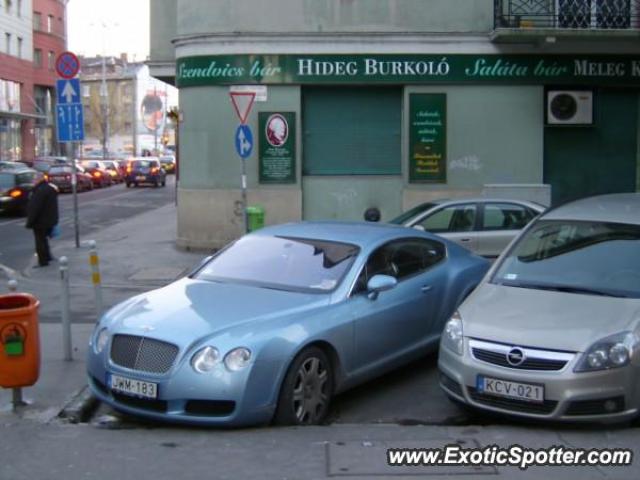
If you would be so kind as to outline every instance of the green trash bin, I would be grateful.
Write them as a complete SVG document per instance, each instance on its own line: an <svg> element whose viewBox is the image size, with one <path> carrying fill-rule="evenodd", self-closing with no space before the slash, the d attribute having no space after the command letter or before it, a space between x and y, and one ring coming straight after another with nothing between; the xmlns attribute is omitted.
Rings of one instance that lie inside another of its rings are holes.
<svg viewBox="0 0 640 480"><path fill-rule="evenodd" d="M247 209L248 227L248 231L252 232L264 227L265 215L265 211L263 207L259 206L248 206Z"/></svg>

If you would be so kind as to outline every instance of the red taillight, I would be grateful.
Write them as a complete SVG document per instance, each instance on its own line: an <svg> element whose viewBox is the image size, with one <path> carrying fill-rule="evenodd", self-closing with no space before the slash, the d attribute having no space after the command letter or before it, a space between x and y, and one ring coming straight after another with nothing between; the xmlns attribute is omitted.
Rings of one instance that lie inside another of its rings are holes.
<svg viewBox="0 0 640 480"><path fill-rule="evenodd" d="M97 178L99 178L101 176L101 172L96 171L96 172L93 173L93 176Z"/></svg>
<svg viewBox="0 0 640 480"><path fill-rule="evenodd" d="M151 170L151 173L158 173L159 169L157 167L153 167Z"/></svg>
<svg viewBox="0 0 640 480"><path fill-rule="evenodd" d="M9 192L9 196L13 198L19 198L24 193L20 190L11 190L13 191Z"/></svg>

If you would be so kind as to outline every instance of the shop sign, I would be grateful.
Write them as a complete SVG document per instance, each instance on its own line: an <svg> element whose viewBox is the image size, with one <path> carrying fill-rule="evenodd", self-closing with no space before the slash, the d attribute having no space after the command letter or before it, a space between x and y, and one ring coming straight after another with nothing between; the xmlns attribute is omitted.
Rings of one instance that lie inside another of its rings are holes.
<svg viewBox="0 0 640 480"><path fill-rule="evenodd" d="M295 167L296 155L296 112L259 112L259 182L265 184L287 184L296 182L296 171Z"/></svg>
<svg viewBox="0 0 640 480"><path fill-rule="evenodd" d="M326 55L283 54L279 55L233 55L185 57L177 60L177 85L181 87L226 84L321 84L378 83L401 84L446 83L498 84L503 83L538 84L599 84L640 85L640 55L483 55L465 54L443 55L394 55L390 54Z"/></svg>
<svg viewBox="0 0 640 480"><path fill-rule="evenodd" d="M447 163L447 134L446 123L447 119L446 94L434 93L426 94L409 94L409 181L413 183L446 183Z"/></svg>

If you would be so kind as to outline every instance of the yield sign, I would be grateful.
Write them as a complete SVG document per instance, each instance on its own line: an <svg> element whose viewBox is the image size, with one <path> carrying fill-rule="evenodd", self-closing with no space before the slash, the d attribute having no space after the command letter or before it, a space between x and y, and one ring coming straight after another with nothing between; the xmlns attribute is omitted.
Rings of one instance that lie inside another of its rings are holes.
<svg viewBox="0 0 640 480"><path fill-rule="evenodd" d="M234 107L239 119L240 119L241 124L245 124L248 116L251 110L255 97L255 92L230 92L230 96Z"/></svg>

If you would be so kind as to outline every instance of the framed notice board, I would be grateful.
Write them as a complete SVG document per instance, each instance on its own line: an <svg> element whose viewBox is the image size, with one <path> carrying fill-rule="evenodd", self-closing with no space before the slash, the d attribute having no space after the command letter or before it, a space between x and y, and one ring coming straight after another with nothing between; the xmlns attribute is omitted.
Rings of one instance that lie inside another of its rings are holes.
<svg viewBox="0 0 640 480"><path fill-rule="evenodd" d="M446 93L418 93L409 95L409 182L414 183L447 183L447 120Z"/></svg>
<svg viewBox="0 0 640 480"><path fill-rule="evenodd" d="M296 182L296 112L259 112L259 182L263 184L288 184Z"/></svg>

